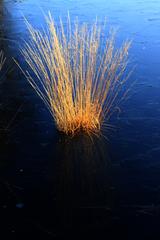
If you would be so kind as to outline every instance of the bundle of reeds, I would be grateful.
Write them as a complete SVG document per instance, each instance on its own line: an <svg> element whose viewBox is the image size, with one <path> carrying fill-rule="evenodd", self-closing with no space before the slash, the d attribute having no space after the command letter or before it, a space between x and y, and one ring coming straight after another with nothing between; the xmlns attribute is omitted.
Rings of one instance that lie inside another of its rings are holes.
<svg viewBox="0 0 160 240"><path fill-rule="evenodd" d="M128 52L130 45L130 41L125 41L120 48L115 49L115 35L112 31L102 44L101 40L101 28L97 21L89 28L85 23L80 26L76 20L72 28L68 18L68 26L66 31L61 19L58 27L50 13L45 18L47 26L46 30L40 31L35 28L27 21L26 22L30 37L29 41L25 41L24 47L21 52L32 72L21 69L32 86L43 100L54 118L57 128L64 133L73 135L81 130L89 134L93 133L98 134L106 119L108 120L117 105L123 85L128 78L126 73L126 69L128 62Z"/></svg>

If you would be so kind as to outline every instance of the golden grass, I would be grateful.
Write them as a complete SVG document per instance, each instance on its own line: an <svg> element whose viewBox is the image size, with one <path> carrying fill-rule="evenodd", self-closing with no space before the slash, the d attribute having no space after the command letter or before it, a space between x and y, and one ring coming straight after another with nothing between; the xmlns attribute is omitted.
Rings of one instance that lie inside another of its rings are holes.
<svg viewBox="0 0 160 240"><path fill-rule="evenodd" d="M80 26L76 20L72 28L68 17L67 31L66 31L60 18L59 27L55 24L54 20L50 13L45 18L47 26L46 30L40 31L34 28L30 23L26 22L30 37L29 41L25 41L25 44L21 52L32 72L22 70L32 86L43 100L54 118L57 128L64 133L73 135L82 130L89 134L96 134L100 133L101 128L105 120L109 118L116 107L123 84L129 78L126 74L126 69L128 62L128 52L130 45L129 41L124 42L120 48L115 49L115 33L113 32L104 40L102 45L101 38L101 28L96 21L90 28L85 23Z"/></svg>

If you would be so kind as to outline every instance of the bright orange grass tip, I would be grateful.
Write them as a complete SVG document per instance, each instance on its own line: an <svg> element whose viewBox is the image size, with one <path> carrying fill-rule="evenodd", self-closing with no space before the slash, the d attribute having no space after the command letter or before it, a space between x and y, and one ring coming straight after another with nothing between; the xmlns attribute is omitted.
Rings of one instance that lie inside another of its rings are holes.
<svg viewBox="0 0 160 240"><path fill-rule="evenodd" d="M128 52L131 42L126 40L120 48L115 49L115 32L111 31L108 37L102 42L101 39L102 28L96 21L90 28L86 23L79 25L77 19L72 26L70 22L70 18L68 17L66 30L61 19L58 26L49 12L47 16L45 16L46 28L41 31L35 28L25 19L26 25L29 32L29 40L25 40L24 47L20 50L31 71L25 70L20 67L33 88L42 99L51 113L57 127L61 131L69 135L74 135L79 132L82 131L88 134L94 134L98 135L106 120L108 122L110 117L117 107L117 105L124 96L120 97L121 92L124 84L127 80L129 76L126 70L128 62Z"/></svg>

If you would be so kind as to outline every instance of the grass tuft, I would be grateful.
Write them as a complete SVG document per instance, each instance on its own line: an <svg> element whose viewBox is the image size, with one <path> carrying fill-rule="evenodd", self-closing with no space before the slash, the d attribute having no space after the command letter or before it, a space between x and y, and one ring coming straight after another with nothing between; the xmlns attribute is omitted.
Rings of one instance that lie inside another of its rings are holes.
<svg viewBox="0 0 160 240"><path fill-rule="evenodd" d="M21 69L32 86L43 100L48 108L54 119L57 127L60 131L70 135L74 135L80 131L83 131L88 134L99 134L105 120L108 120L117 107L117 103L119 102L122 88L129 76L126 72L126 68L128 63L128 52L131 42L129 41L124 42L120 48L115 49L115 33L112 31L106 39L102 41L102 30L97 21L89 28L85 23L81 25L76 20L71 28L70 18L68 17L67 31L60 18L59 26L56 25L53 18L50 13L45 18L47 26L45 30L41 31L35 28L26 20L26 24L29 32L29 41L25 41L24 47L21 52L27 64L32 71L31 72Z"/></svg>

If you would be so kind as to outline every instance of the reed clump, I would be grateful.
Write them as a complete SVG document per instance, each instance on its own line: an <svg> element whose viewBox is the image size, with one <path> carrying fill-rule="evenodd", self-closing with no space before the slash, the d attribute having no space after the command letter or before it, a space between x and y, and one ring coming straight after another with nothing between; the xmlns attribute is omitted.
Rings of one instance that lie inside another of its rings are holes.
<svg viewBox="0 0 160 240"><path fill-rule="evenodd" d="M74 26L71 26L69 17L66 29L60 19L58 27L50 13L45 18L47 27L41 31L35 28L27 21L26 22L30 37L29 41L25 41L24 47L20 51L32 72L21 69L32 86L43 100L49 110L55 121L57 128L64 133L74 135L79 131L83 131L89 134L99 134L106 118L108 120L117 106L121 90L129 75L125 73L128 62L128 52L130 45L130 41L125 41L120 48L115 49L115 32L110 33L106 39L101 42L102 32L100 25L96 22L89 28L85 23L80 26L78 20L74 22Z"/></svg>

